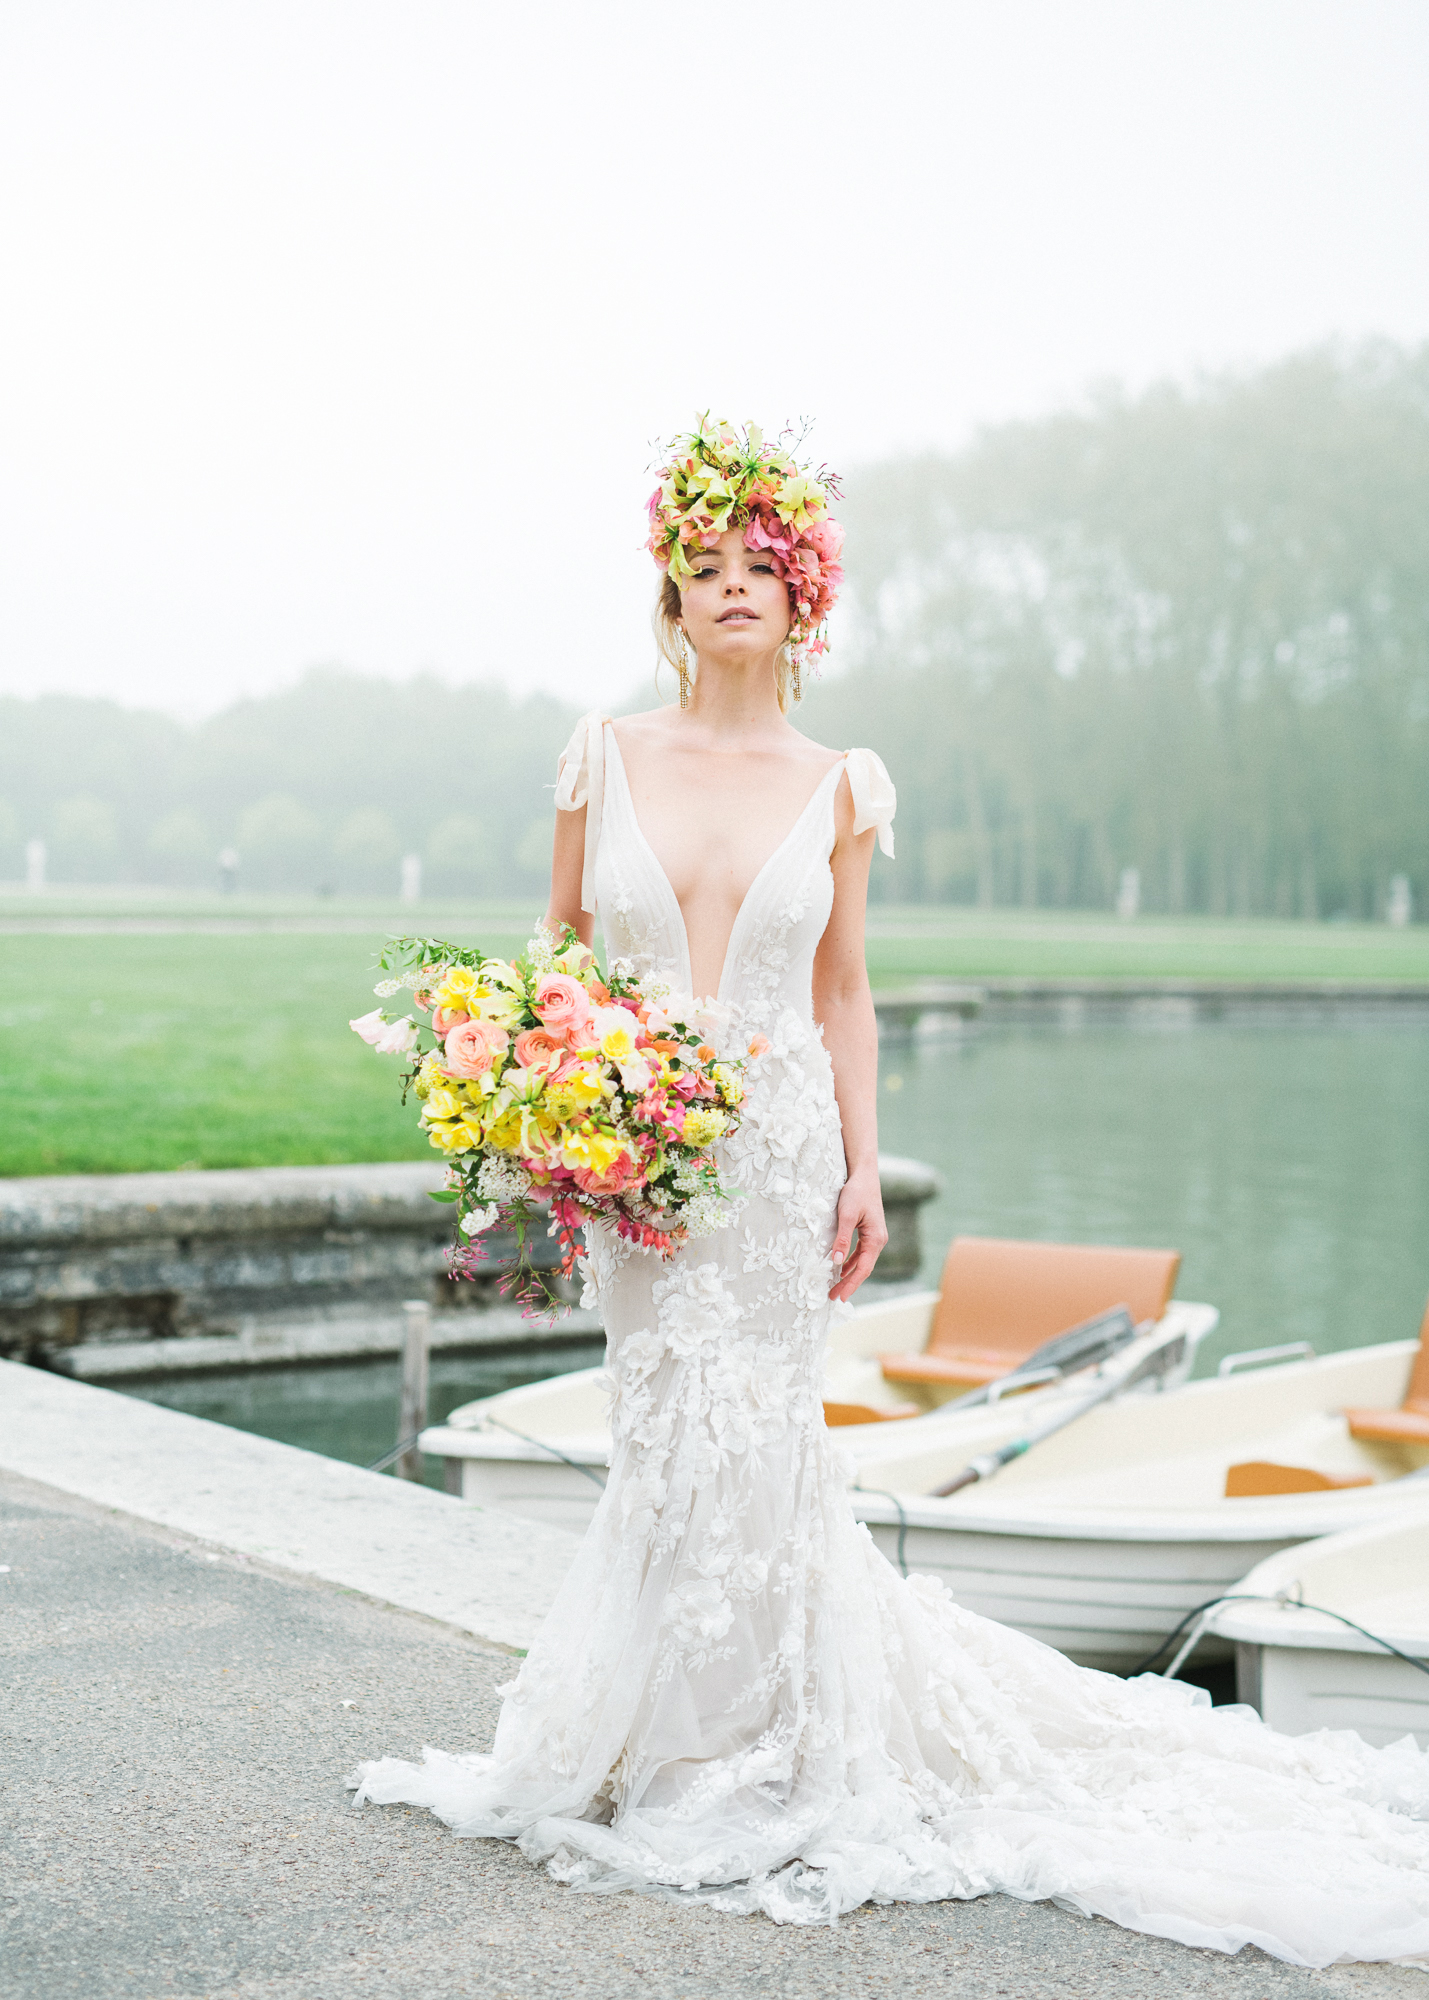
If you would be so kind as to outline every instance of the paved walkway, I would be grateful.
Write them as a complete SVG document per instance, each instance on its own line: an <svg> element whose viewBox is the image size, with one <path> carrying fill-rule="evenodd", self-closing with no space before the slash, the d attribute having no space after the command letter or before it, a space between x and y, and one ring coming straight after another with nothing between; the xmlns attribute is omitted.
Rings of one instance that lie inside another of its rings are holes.
<svg viewBox="0 0 1429 2000"><path fill-rule="evenodd" d="M834 1930L798 1931L633 1896L585 1897L560 1889L504 1845L456 1840L429 1817L399 1808L350 1811L340 1779L363 1755L486 1742L512 1654L424 1617L202 1542L11 1474L0 1473L1 1768L3 1772L0 1987L4 2000L146 2000L176 1994L219 2000L395 2000L589 1995L589 2000L724 2000L956 1995L962 2000L1141 2000L1236 1996L1236 2000L1429 1999L1429 1976L1391 1967L1298 1972L1247 1951L1232 1960L1123 1933L1106 1924L1005 1901L861 1910Z"/></svg>
<svg viewBox="0 0 1429 2000"><path fill-rule="evenodd" d="M318 1577L502 1645L527 1648L536 1634L578 1545L577 1536L491 1509L459 1504L427 1488L34 1368L0 1361L0 1469L302 1575Z"/></svg>

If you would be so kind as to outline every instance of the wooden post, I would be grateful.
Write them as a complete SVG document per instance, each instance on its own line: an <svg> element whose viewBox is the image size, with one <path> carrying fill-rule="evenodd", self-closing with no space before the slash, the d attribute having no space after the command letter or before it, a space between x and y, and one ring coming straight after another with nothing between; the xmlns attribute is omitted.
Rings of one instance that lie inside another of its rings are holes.
<svg viewBox="0 0 1429 2000"><path fill-rule="evenodd" d="M431 1308L426 1300L411 1300L403 1302L404 1326L402 1381L398 1423L398 1441L415 1436L427 1425L429 1344ZM419 1482L424 1479L423 1454L414 1441L395 1462L394 1471L396 1476Z"/></svg>

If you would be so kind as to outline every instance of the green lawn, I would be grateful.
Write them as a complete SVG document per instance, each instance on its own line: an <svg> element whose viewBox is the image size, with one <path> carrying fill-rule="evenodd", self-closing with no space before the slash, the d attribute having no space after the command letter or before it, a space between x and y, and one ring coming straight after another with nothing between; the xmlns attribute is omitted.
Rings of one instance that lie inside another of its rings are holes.
<svg viewBox="0 0 1429 2000"><path fill-rule="evenodd" d="M0 1174L25 1174L358 1161L425 1156L414 1115L397 1102L395 1059L377 1057L346 1030L347 1018L369 1011L380 939L405 923L513 952L528 934L527 913L514 904L410 914L370 904L248 903L91 893L0 904L0 926L28 921L283 922L291 929L0 934ZM1429 929L1153 920L1123 927L1102 916L880 908L874 913L868 961L880 984L923 976L1191 976L1240 979L1331 978L1429 981Z"/></svg>
<svg viewBox="0 0 1429 2000"><path fill-rule="evenodd" d="M0 938L0 1173L8 1175L337 1162L424 1157L428 1150L411 1111L400 1106L397 1058L377 1056L346 1028L348 1019L372 1009L377 939L351 935L104 935L87 937L44 935ZM501 951L518 949L523 937L484 929L480 936Z"/></svg>
<svg viewBox="0 0 1429 2000"><path fill-rule="evenodd" d="M1429 925L1396 930L1385 925L1150 918L1123 924L1102 913L956 910L882 906L870 910L868 959L875 984L924 976L1062 978L1190 978L1239 981L1333 980L1429 983Z"/></svg>

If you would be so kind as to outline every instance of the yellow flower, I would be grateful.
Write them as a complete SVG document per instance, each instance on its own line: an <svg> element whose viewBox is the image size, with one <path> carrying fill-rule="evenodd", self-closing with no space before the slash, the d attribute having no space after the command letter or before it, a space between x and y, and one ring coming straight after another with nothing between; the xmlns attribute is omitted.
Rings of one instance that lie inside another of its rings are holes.
<svg viewBox="0 0 1429 2000"><path fill-rule="evenodd" d="M686 1112L681 1135L685 1143L698 1147L706 1146L725 1131L728 1121L723 1111L711 1108L701 1108Z"/></svg>
<svg viewBox="0 0 1429 2000"><path fill-rule="evenodd" d="M454 1118L460 1115L463 1105L457 1092L445 1083L428 1091L426 1102L427 1116L433 1120Z"/></svg>
<svg viewBox="0 0 1429 2000"><path fill-rule="evenodd" d="M479 1122L473 1118L445 1120L430 1123L428 1129L431 1145L449 1154L456 1154L471 1150L480 1145L482 1136Z"/></svg>
<svg viewBox="0 0 1429 2000"><path fill-rule="evenodd" d="M583 1068L573 1072L558 1083L548 1086L546 1093L546 1104L555 1117L563 1121L573 1119L603 1100L606 1094L604 1080L599 1072L593 1068Z"/></svg>
<svg viewBox="0 0 1429 2000"><path fill-rule="evenodd" d="M504 1151L515 1151L519 1149L522 1133L522 1117L519 1107L511 1106L490 1122L486 1130L486 1141L490 1145Z"/></svg>
<svg viewBox="0 0 1429 2000"><path fill-rule="evenodd" d="M601 1039L599 1046L601 1054L609 1060L618 1063L634 1060L636 1052L635 1036L631 1028L621 1025L609 1029Z"/></svg>
<svg viewBox="0 0 1429 2000"><path fill-rule="evenodd" d="M419 1099L426 1100L433 1089L443 1088L447 1081L434 1056L429 1055L423 1060L414 1084L415 1092Z"/></svg>
<svg viewBox="0 0 1429 2000"><path fill-rule="evenodd" d="M465 996L476 982L476 974L470 967L456 966L447 971L437 997L438 1004L449 1010L465 1009L466 1005Z"/></svg>
<svg viewBox="0 0 1429 2000"><path fill-rule="evenodd" d="M625 1149L623 1142L613 1134L604 1133L591 1126L569 1128L562 1136L561 1153L563 1163L572 1170L585 1168L596 1174L604 1174Z"/></svg>
<svg viewBox="0 0 1429 2000"><path fill-rule="evenodd" d="M725 1104L736 1105L743 1101L744 1089L738 1073L728 1065L717 1062L711 1070L711 1078L716 1083Z"/></svg>
<svg viewBox="0 0 1429 2000"><path fill-rule="evenodd" d="M510 1029L519 1021L522 1011L522 999L502 986L488 984L484 979L472 988L465 1004L468 1012L497 1026Z"/></svg>

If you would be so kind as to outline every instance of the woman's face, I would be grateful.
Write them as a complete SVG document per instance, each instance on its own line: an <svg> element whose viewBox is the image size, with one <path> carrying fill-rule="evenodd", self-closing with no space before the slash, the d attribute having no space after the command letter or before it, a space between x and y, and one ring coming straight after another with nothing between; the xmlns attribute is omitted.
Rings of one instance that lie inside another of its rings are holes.
<svg viewBox="0 0 1429 2000"><path fill-rule="evenodd" d="M775 573L767 550L746 548L742 529L730 529L722 533L716 546L690 558L696 572L681 594L681 622L696 653L702 661L771 656L787 636L791 625L787 584Z"/></svg>

